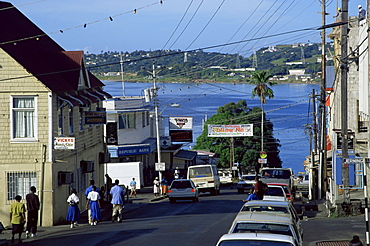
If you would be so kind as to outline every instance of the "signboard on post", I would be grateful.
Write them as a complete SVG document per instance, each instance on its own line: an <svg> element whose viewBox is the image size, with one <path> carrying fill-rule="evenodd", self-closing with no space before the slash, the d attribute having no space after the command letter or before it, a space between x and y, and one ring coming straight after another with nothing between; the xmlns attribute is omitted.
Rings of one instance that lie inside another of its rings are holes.
<svg viewBox="0 0 370 246"><path fill-rule="evenodd" d="M75 138L73 137L55 137L54 140L54 149L75 149Z"/></svg>
<svg viewBox="0 0 370 246"><path fill-rule="evenodd" d="M193 127L193 117L183 116L185 117L169 117L169 129L174 130L178 129L185 130L191 130Z"/></svg>
<svg viewBox="0 0 370 246"><path fill-rule="evenodd" d="M239 125L208 125L208 137L238 137L253 136L253 124L243 124Z"/></svg>
<svg viewBox="0 0 370 246"><path fill-rule="evenodd" d="M155 163L155 171L165 171L165 162L161 162L159 163Z"/></svg>

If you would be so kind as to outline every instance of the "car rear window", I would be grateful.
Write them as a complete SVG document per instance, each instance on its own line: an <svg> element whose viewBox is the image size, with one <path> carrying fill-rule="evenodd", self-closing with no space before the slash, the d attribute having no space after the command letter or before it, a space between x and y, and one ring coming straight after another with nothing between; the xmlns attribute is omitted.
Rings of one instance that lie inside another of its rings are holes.
<svg viewBox="0 0 370 246"><path fill-rule="evenodd" d="M285 179L289 179L291 176L291 172L288 170L278 170L270 169L272 170L266 169L268 170L263 170L262 176L265 178L272 178Z"/></svg>
<svg viewBox="0 0 370 246"><path fill-rule="evenodd" d="M266 195L275 196L284 196L284 194L283 190L279 187L268 187L268 191L264 194Z"/></svg>
<svg viewBox="0 0 370 246"><path fill-rule="evenodd" d="M289 225L280 224L264 223L250 223L238 222L233 231L233 233L244 233L248 232L253 233L263 233L280 234L284 235L293 236L291 231Z"/></svg>
<svg viewBox="0 0 370 246"><path fill-rule="evenodd" d="M242 176L242 179L245 180L254 180L255 178L255 176Z"/></svg>
<svg viewBox="0 0 370 246"><path fill-rule="evenodd" d="M286 207L268 206L254 205L256 206L250 205L252 206L245 205L247 206L243 206L241 211L250 211L267 212L275 212L288 213L288 211Z"/></svg>
<svg viewBox="0 0 370 246"><path fill-rule="evenodd" d="M181 188L179 189L183 188L181 189L188 188L192 188L191 182L189 181L174 181L171 186L171 188Z"/></svg>

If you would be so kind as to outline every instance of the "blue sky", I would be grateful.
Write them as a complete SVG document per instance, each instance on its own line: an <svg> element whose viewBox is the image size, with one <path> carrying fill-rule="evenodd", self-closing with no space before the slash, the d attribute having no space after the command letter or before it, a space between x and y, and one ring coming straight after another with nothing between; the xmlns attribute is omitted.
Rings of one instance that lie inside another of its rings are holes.
<svg viewBox="0 0 370 246"><path fill-rule="evenodd" d="M284 35L278 34L302 29L321 26L321 6L318 0L161 0L131 0L15 0L10 2L66 50L83 50L96 54L102 51L124 51L170 49L191 50L202 48L206 51L210 51L226 53L238 53L247 57L255 50L277 44L290 44L296 42L321 42L320 32L316 30L296 32ZM327 23L331 23L335 20L334 16L337 5L341 5L341 0L327 0ZM357 15L357 4L367 5L365 0L350 0L349 5L350 15ZM223 47L220 45L249 39L256 39L252 41ZM275 37L259 39L271 35ZM57 32L64 29L63 33ZM86 23L86 28L82 27Z"/></svg>

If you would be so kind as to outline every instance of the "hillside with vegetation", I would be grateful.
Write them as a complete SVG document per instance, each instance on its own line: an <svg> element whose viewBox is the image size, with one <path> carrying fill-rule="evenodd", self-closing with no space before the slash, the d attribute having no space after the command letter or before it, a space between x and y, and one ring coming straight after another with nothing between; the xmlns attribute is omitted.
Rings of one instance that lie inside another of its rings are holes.
<svg viewBox="0 0 370 246"><path fill-rule="evenodd" d="M321 58L321 44L306 44L304 45L280 45L262 48L249 57L244 57L237 54L231 54L212 52L207 52L200 50L189 52L184 52L180 50L165 50L124 52L110 51L99 54L86 54L85 58L88 69L100 78L106 80L110 79L117 80L121 80L122 76L120 72L122 63L123 77L124 81L146 81L152 78L152 67L154 61L157 77L164 81L188 82L197 80L224 81L242 82L250 77L251 71L243 71L243 68L251 68L268 70L272 75L281 76L288 75L290 69L305 69L307 74L311 74L312 80L318 79L318 75L321 71L321 64L318 59ZM331 45L327 43L327 49L332 49ZM329 66L331 61L327 61Z"/></svg>

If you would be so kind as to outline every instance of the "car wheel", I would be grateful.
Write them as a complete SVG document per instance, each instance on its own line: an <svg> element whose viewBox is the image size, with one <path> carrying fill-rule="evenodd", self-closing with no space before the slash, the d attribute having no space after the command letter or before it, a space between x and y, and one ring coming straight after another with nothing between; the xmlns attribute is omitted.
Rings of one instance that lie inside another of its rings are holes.
<svg viewBox="0 0 370 246"><path fill-rule="evenodd" d="M219 188L216 192L217 196L218 195L220 194L220 190Z"/></svg>
<svg viewBox="0 0 370 246"><path fill-rule="evenodd" d="M242 189L238 189L238 193L240 194L244 192Z"/></svg>
<svg viewBox="0 0 370 246"><path fill-rule="evenodd" d="M169 198L170 203L175 203L177 201L173 198Z"/></svg>

